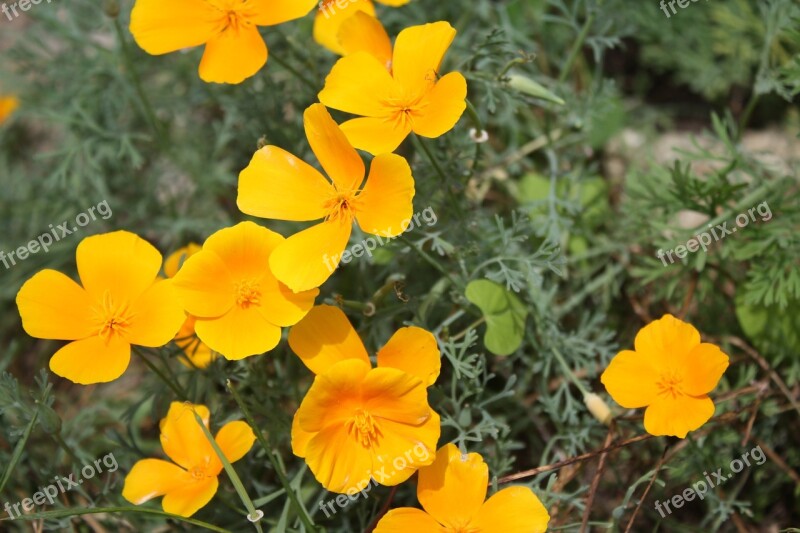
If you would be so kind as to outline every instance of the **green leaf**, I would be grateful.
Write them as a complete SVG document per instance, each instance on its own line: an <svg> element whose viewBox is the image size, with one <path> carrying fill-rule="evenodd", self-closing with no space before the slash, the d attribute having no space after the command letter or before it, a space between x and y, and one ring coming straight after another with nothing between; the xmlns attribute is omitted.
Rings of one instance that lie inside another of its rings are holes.
<svg viewBox="0 0 800 533"><path fill-rule="evenodd" d="M522 302L515 295L498 284L489 280L476 280L468 284L465 294L468 300L481 309L487 324L487 330L483 340L487 349L496 355L503 356L511 354L522 344L527 310Z"/></svg>

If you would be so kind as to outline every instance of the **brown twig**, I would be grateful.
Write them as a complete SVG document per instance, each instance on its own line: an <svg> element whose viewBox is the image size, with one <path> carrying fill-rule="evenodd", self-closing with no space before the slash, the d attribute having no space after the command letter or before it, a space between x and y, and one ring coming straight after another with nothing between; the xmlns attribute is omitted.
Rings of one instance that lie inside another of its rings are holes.
<svg viewBox="0 0 800 533"><path fill-rule="evenodd" d="M693 271L689 287L682 307L678 313L678 318L682 320L684 319L688 312L692 302L695 293L699 278L699 274L697 271Z"/></svg>
<svg viewBox="0 0 800 533"><path fill-rule="evenodd" d="M393 485L390 492L386 502L372 522L365 530L365 533L371 533L376 528L378 523L389 510L394 498L396 492L398 487Z"/></svg>
<svg viewBox="0 0 800 533"><path fill-rule="evenodd" d="M625 533L629 533L632 529L636 517L655 481L665 461L669 444L665 445L665 446L661 456L655 468L654 474L647 486L634 511L625 530Z"/></svg>
<svg viewBox="0 0 800 533"><path fill-rule="evenodd" d="M588 524L594 499L596 493L605 468L605 462L609 452L605 452L600 454L598 465L592 481L586 501L580 531L580 533L587 531ZM603 447L608 448L613 440L616 429L616 422L612 419Z"/></svg>
<svg viewBox="0 0 800 533"><path fill-rule="evenodd" d="M767 457L768 457L780 468L798 485L800 485L800 475L784 461L782 457L775 452L772 448L763 441L757 438L753 438L756 445L760 447Z"/></svg>

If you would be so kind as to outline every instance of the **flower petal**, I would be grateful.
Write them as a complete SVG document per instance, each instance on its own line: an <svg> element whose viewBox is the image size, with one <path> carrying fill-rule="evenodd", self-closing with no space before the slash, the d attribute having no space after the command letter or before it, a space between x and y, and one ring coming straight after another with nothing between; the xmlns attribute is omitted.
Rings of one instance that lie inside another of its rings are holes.
<svg viewBox="0 0 800 533"><path fill-rule="evenodd" d="M419 377L394 368L375 368L370 371L364 379L361 388L365 409L374 417L411 425L420 425L427 421L431 412L428 402L426 386Z"/></svg>
<svg viewBox="0 0 800 533"><path fill-rule="evenodd" d="M256 437L251 427L245 421L233 421L224 425L218 432L215 439L220 448L230 463L233 463L243 458L251 449L256 439Z"/></svg>
<svg viewBox="0 0 800 533"><path fill-rule="evenodd" d="M198 414L208 429L210 413L206 406L179 402L172 402L165 418L160 421L160 441L165 454L173 461L185 469L188 470L211 461L216 455L204 432L197 422L194 413Z"/></svg>
<svg viewBox="0 0 800 533"><path fill-rule="evenodd" d="M162 256L152 245L135 234L125 231L117 231L109 233L87 237L77 246L76 257L78 270L83 287L97 302L104 302L109 296L115 304L132 303L154 282L161 268Z"/></svg>
<svg viewBox="0 0 800 533"><path fill-rule="evenodd" d="M357 118L344 122L340 127L347 137L349 142L355 147L374 155L388 154L396 150L411 132L412 127L410 121L395 121L385 118L377 118L368 117L364 118Z"/></svg>
<svg viewBox="0 0 800 533"><path fill-rule="evenodd" d="M712 391L716 386L729 365L729 358L718 346L708 343L701 343L687 354L685 380L683 384L683 390L688 394L694 396L702 396Z"/></svg>
<svg viewBox="0 0 800 533"><path fill-rule="evenodd" d="M359 336L344 313L339 308L327 305L320 305L311 309L306 316L291 329L288 336L289 346L310 370L316 374L322 373L338 362L348 359L358 359L370 365L369 357Z"/></svg>
<svg viewBox="0 0 800 533"><path fill-rule="evenodd" d="M214 476L198 480L194 480L190 483L182 486L166 494L162 502L162 506L165 512L185 517L190 517L207 504L214 496L218 489L218 477Z"/></svg>
<svg viewBox="0 0 800 533"><path fill-rule="evenodd" d="M412 508L398 508L391 510L382 517L375 528L374 533L406 533L413 531L420 533L444 533L447 531L436 520L426 513L418 509Z"/></svg>
<svg viewBox="0 0 800 533"><path fill-rule="evenodd" d="M412 127L414 132L424 137L433 138L439 137L452 129L462 116L466 108L467 86L466 80L463 75L457 72L451 72L443 77L437 82L424 99L422 107L414 118Z"/></svg>
<svg viewBox="0 0 800 533"><path fill-rule="evenodd" d="M408 228L413 214L413 198L415 194L415 185L409 164L403 157L393 154L382 154L373 159L366 184L358 199L361 206L357 214L357 221L362 230L368 233L388 237L398 236Z"/></svg>
<svg viewBox="0 0 800 533"><path fill-rule="evenodd" d="M262 305L255 307L264 319L277 326L286 327L294 325L304 317L313 306L319 292L317 288L295 293L282 283L277 280L268 270L265 274L260 283Z"/></svg>
<svg viewBox="0 0 800 533"><path fill-rule="evenodd" d="M654 321L647 325L639 331L635 339L635 348L636 352L647 358L658 371L674 368L676 362L684 360L685 356L701 342L699 332L691 325L676 318L670 314L666 314L660 319Z"/></svg>
<svg viewBox="0 0 800 533"><path fill-rule="evenodd" d="M379 367L392 367L421 378L426 387L432 385L438 377L441 369L441 357L436 338L429 332L419 327L405 327L397 331L377 354L377 362Z"/></svg>
<svg viewBox="0 0 800 533"><path fill-rule="evenodd" d="M235 303L234 281L227 267L216 253L206 250L198 253L187 259L183 266L173 279L173 286L177 291L186 311L192 315L199 317L217 317L223 315L233 307Z"/></svg>
<svg viewBox="0 0 800 533"><path fill-rule="evenodd" d="M454 39L457 31L447 22L441 21L407 28L400 32L395 43L393 62L394 79L412 94L422 95L431 89L436 81L440 66L444 56Z"/></svg>
<svg viewBox="0 0 800 533"><path fill-rule="evenodd" d="M125 479L122 494L123 498L135 505L140 505L152 499L163 495L176 489L183 484L190 482L191 478L185 470L174 464L163 460L155 459L145 459L136 462L131 469Z"/></svg>
<svg viewBox="0 0 800 533"><path fill-rule="evenodd" d="M462 526L469 523L484 503L488 482L488 467L479 454L473 453L463 455L455 445L447 444L438 451L435 460L431 465L420 470L417 492L418 500L427 512L443 525L457 530Z"/></svg>
<svg viewBox="0 0 800 533"><path fill-rule="evenodd" d="M306 462L318 481L329 491L339 493L361 490L368 484L372 474L372 458L369 450L364 448L357 440L350 435L344 425L332 425L317 433L309 442L306 449Z"/></svg>
<svg viewBox="0 0 800 533"><path fill-rule="evenodd" d="M195 327L198 337L213 350L229 360L240 360L247 357L268 352L277 346L281 338L281 328L265 319L257 307L252 307L245 309L235 306L221 317L213 318L198 318Z"/></svg>
<svg viewBox="0 0 800 533"><path fill-rule="evenodd" d="M268 57L267 47L256 26L248 26L244 25L237 28L229 27L208 41L200 64L199 71L200 78L206 82L215 83L237 84L254 75L265 65Z"/></svg>
<svg viewBox="0 0 800 533"><path fill-rule="evenodd" d="M293 453L297 456L303 458L306 456L306 450L308 443L316 434L316 432L305 431L300 425L299 418L296 413L292 421L291 437L291 444Z"/></svg>
<svg viewBox="0 0 800 533"><path fill-rule="evenodd" d="M183 264L187 259L201 250L202 246L195 243L190 243L170 254L164 262L163 270L165 275L169 278L174 277L180 269Z"/></svg>
<svg viewBox="0 0 800 533"><path fill-rule="evenodd" d="M384 27L376 17L362 11L358 11L341 23L338 34L338 40L345 56L361 51L369 53L378 59L387 69L391 69L393 48L391 41Z"/></svg>
<svg viewBox="0 0 800 533"><path fill-rule="evenodd" d="M227 16L206 0L172 0L167 4L159 0L137 0L131 13L130 31L139 46L150 54L159 55L201 45L223 30L227 22Z"/></svg>
<svg viewBox="0 0 800 533"><path fill-rule="evenodd" d="M339 59L333 67L326 79L324 89L318 94L320 102L329 107L357 115L371 117L384 117L390 115L392 111L387 102L396 101L402 94L402 90L379 60L365 52L358 52Z"/></svg>
<svg viewBox="0 0 800 533"><path fill-rule="evenodd" d="M131 322L125 333L126 339L132 344L150 347L159 347L168 343L173 339L185 320L185 315L182 304L178 297L178 293L173 286L172 280L162 280L155 283L136 300L130 308Z"/></svg>
<svg viewBox="0 0 800 533"><path fill-rule="evenodd" d="M644 427L647 432L656 436L674 436L685 439L687 432L698 429L714 415L715 407L712 400L706 396L698 398L680 395L674 398L666 394L660 396L646 409L644 419Z"/></svg>
<svg viewBox="0 0 800 533"><path fill-rule="evenodd" d="M92 313L93 302L86 291L66 275L54 270L42 270L25 282L15 298L22 321L23 328L30 336L43 339L74 340L85 338L97 333L99 328Z"/></svg>
<svg viewBox="0 0 800 533"><path fill-rule="evenodd" d="M514 486L499 491L488 499L482 506L472 521L469 526L480 531L501 531L505 533L545 533L550 517L545 507L530 488L519 486Z"/></svg>
<svg viewBox="0 0 800 533"><path fill-rule="evenodd" d="M269 26L276 25L301 18L308 14L318 2L318 0L248 0L244 13L247 19L254 24L261 26Z"/></svg>
<svg viewBox="0 0 800 533"><path fill-rule="evenodd" d="M50 368L54 373L75 383L84 385L111 382L120 377L128 367L130 359L130 344L121 339L116 335L112 335L107 340L99 336L94 336L72 342L63 347L54 354L50 361Z"/></svg>
<svg viewBox="0 0 800 533"><path fill-rule="evenodd" d="M427 421L419 425L410 425L387 420L379 420L379 426L383 434L383 438L379 443L375 453L379 456L374 467L380 470L385 464L387 468L383 470L380 483L386 486L394 486L404 482L422 467L432 464L436 456L436 448L441 432L441 418L435 411L431 410Z"/></svg>
<svg viewBox="0 0 800 533"><path fill-rule="evenodd" d="M335 184L338 191L353 191L358 189L365 176L365 166L361 158L349 142L324 105L320 104L313 104L304 111L304 125L309 144L325 171Z"/></svg>
<svg viewBox="0 0 800 533"><path fill-rule="evenodd" d="M182 327L176 335L175 340L176 345L182 349L184 354L178 358L179 362L190 368L206 369L216 359L217 354L212 350L197 337L195 331L196 317L188 315Z"/></svg>
<svg viewBox="0 0 800 533"><path fill-rule="evenodd" d="M326 214L323 204L334 191L332 186L316 169L282 149L274 146L266 146L255 153L249 165L239 174L237 205L243 213L263 218L293 221L308 221L322 219Z"/></svg>
<svg viewBox="0 0 800 533"><path fill-rule="evenodd" d="M328 1L322 4L316 14L313 30L313 36L316 42L336 54L344 55L345 51L340 43L339 38L341 25L354 14L358 12L364 12L374 17L376 15L374 6L370 0L339 2ZM341 8L338 4L344 4Z"/></svg>
<svg viewBox="0 0 800 533"><path fill-rule="evenodd" d="M320 432L323 428L333 425L339 425L350 419L360 404L360 391L362 382L370 371L369 363L356 359L348 359L334 365L322 374L318 374L296 413L300 426L304 431L313 432Z"/></svg>
<svg viewBox="0 0 800 533"><path fill-rule="evenodd" d="M660 374L652 365L650 359L637 352L626 350L618 353L612 360L601 376L601 381L609 394L620 406L627 408L636 408L648 406L655 400L659 392L657 384L660 379Z"/></svg>
<svg viewBox="0 0 800 533"><path fill-rule="evenodd" d="M213 252L224 264L233 282L237 282L245 280L258 282L268 269L269 256L285 240L281 235L253 222L245 221L230 227L221 229L208 237L203 246L203 250Z"/></svg>
<svg viewBox="0 0 800 533"><path fill-rule="evenodd" d="M310 290L320 286L331 276L338 265L352 230L351 225L333 221L326 221L315 225L290 237L273 252L269 261L271 269L276 278L295 292Z"/></svg>
<svg viewBox="0 0 800 533"><path fill-rule="evenodd" d="M411 0L375 0L378 2L384 5L390 6L393 7L397 7L408 4Z"/></svg>

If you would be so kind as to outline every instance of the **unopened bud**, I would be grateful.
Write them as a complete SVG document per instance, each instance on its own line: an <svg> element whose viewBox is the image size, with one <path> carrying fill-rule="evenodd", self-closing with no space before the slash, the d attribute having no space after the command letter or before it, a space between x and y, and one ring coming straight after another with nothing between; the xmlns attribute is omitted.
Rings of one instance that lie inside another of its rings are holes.
<svg viewBox="0 0 800 533"><path fill-rule="evenodd" d="M591 413L597 420L606 425L609 425L613 417L610 409L604 400L598 395L594 393L589 393L584 395L584 402L586 406Z"/></svg>

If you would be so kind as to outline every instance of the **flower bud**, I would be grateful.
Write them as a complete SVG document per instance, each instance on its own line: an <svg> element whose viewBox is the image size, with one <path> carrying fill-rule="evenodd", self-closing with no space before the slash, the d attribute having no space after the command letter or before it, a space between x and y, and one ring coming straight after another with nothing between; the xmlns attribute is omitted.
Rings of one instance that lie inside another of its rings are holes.
<svg viewBox="0 0 800 533"><path fill-rule="evenodd" d="M609 425L613 417L610 409L604 400L598 395L594 393L589 393L584 395L584 401L587 408L597 420L606 425Z"/></svg>

